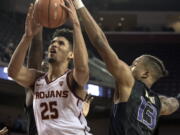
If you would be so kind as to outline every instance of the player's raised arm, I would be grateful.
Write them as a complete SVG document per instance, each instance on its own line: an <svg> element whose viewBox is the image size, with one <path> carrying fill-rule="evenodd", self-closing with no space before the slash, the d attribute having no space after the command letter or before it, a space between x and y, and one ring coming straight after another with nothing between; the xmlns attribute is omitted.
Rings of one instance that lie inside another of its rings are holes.
<svg viewBox="0 0 180 135"><path fill-rule="evenodd" d="M27 63L27 67L29 68L33 68L39 70L41 70L41 65L43 57L43 47L42 34L42 30L41 28L40 32L39 32L33 37L31 45L28 51ZM33 90L29 88L30 89L25 89L26 91L26 107L27 107L31 105L32 105L33 97L32 92Z"/></svg>
<svg viewBox="0 0 180 135"><path fill-rule="evenodd" d="M14 79L18 83L25 87L31 87L34 83L35 80L38 75L38 73L37 71L33 69L29 69L24 66L23 65L27 51L34 35L37 34L41 27L34 22L33 11L33 4L31 4L29 8L28 13L26 18L25 27L25 32L21 40L11 58L10 62L8 66L8 75Z"/></svg>
<svg viewBox="0 0 180 135"><path fill-rule="evenodd" d="M124 62L118 58L118 57L111 47L110 47L106 37L102 30L101 29L95 21L89 12L83 4L81 0L75 0L73 1L76 8L81 21L84 26L89 38L93 45L95 47L105 63L106 63L107 68L117 81L125 86L132 86L133 82L133 77L130 71L130 69L128 65Z"/></svg>
<svg viewBox="0 0 180 135"><path fill-rule="evenodd" d="M72 1L67 0L65 1L67 6L68 7L66 7L62 5L68 12L70 20L73 26L74 38L73 44L74 44L73 52L74 54L74 65L73 76L75 80L78 84L78 85L83 86L86 84L89 78L88 58L87 48L86 50L86 48L84 39L82 34L80 25L76 11L74 6L72 2Z"/></svg>
<svg viewBox="0 0 180 135"><path fill-rule="evenodd" d="M28 52L27 64L28 68L32 68L40 70L41 68L41 63L43 59L43 46L42 33L42 29L33 37L31 45Z"/></svg>
<svg viewBox="0 0 180 135"><path fill-rule="evenodd" d="M180 95L179 93L179 97L175 98L173 97L159 96L161 103L161 108L160 115L169 115L173 113L177 110L178 110L178 109L180 106L179 102L180 104Z"/></svg>

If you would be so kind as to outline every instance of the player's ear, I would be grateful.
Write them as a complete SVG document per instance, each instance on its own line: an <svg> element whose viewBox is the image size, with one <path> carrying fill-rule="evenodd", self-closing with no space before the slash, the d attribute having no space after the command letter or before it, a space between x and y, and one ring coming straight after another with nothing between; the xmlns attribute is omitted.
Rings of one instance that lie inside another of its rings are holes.
<svg viewBox="0 0 180 135"><path fill-rule="evenodd" d="M71 59L75 58L74 57L74 55L72 51L71 50L68 54L68 58Z"/></svg>
<svg viewBox="0 0 180 135"><path fill-rule="evenodd" d="M141 78L144 79L145 79L149 77L149 72L148 71L144 71L143 73L142 71Z"/></svg>

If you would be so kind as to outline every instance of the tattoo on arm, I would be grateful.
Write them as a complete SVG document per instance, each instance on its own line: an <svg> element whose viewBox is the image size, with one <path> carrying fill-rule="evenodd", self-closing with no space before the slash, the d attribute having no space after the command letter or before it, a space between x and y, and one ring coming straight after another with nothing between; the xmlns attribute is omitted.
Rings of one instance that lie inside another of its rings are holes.
<svg viewBox="0 0 180 135"><path fill-rule="evenodd" d="M169 115L175 112L179 107L180 106L178 100L177 99L173 97L159 96L161 103L161 110L160 115Z"/></svg>

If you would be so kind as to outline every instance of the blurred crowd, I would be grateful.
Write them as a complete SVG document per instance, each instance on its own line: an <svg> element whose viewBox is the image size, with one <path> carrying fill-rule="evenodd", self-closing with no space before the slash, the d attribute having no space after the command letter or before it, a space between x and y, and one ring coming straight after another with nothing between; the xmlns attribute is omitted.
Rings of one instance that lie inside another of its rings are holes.
<svg viewBox="0 0 180 135"><path fill-rule="evenodd" d="M9 63L11 57L14 51L15 47L14 43L12 42L14 41L11 41L5 45L1 43L0 44L0 53L1 51L0 56L0 65L2 66L6 66L7 64L8 63Z"/></svg>
<svg viewBox="0 0 180 135"><path fill-rule="evenodd" d="M26 133L26 129L27 123L26 119L24 118L20 115L19 115L15 118L10 117L12 116L7 116L3 121L1 118L0 123L0 130L1 130L5 127L7 127L8 131L8 135L19 135L23 134L22 135Z"/></svg>

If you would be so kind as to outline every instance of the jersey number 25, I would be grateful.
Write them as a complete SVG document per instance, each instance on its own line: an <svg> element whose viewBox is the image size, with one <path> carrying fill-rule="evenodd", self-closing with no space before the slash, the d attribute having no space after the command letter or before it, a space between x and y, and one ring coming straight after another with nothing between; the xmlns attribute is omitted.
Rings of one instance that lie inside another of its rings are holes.
<svg viewBox="0 0 180 135"><path fill-rule="evenodd" d="M58 111L56 107L57 107L57 102L56 101L53 101L49 102L44 102L40 104L40 107L43 108L41 114L42 120L55 119L57 119L59 115L58 116Z"/></svg>

